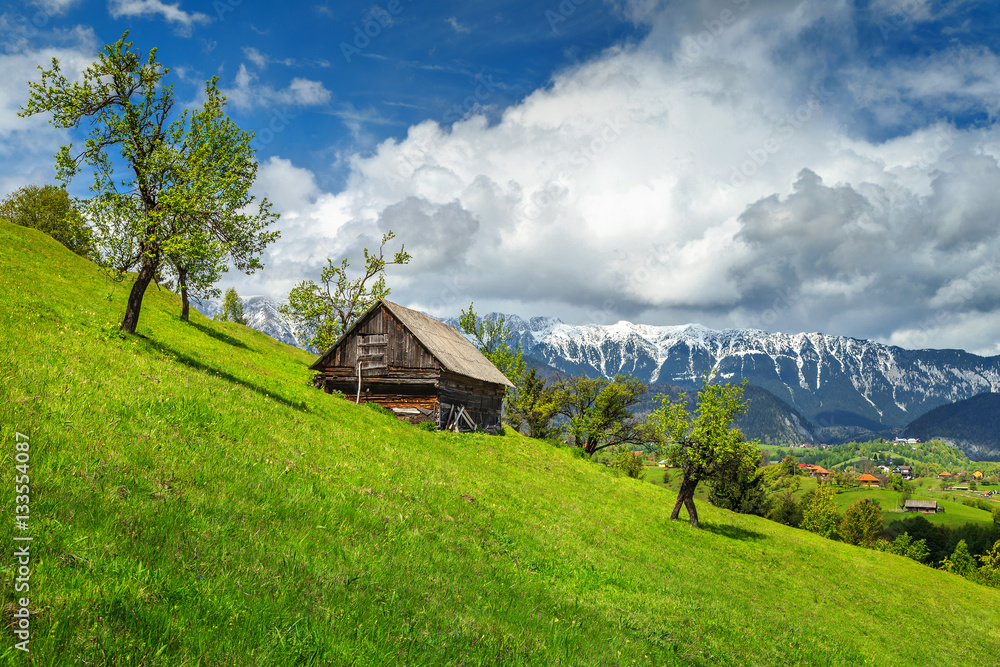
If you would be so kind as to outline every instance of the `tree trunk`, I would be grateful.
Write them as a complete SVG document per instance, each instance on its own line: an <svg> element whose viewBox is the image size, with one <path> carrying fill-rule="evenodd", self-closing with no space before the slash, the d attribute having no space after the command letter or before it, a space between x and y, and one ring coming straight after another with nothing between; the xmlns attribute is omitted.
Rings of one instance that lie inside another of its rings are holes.
<svg viewBox="0 0 1000 667"><path fill-rule="evenodd" d="M146 288L156 274L157 263L152 257L144 256L141 268L134 283L128 299L124 318L120 326L121 330L134 335L137 326L142 302Z"/></svg>
<svg viewBox="0 0 1000 667"><path fill-rule="evenodd" d="M693 497L693 488L691 494L686 500L685 505L688 511L691 525L697 528L699 524L697 513Z"/></svg>
<svg viewBox="0 0 1000 667"><path fill-rule="evenodd" d="M178 282L182 299L182 307L181 320L184 322L189 322L189 302L186 278L187 270L183 268L178 268Z"/></svg>
<svg viewBox="0 0 1000 667"><path fill-rule="evenodd" d="M690 521L693 526L698 527L698 520L693 498L697 483L686 476L682 482L675 505L671 514L670 519L675 520L679 518L679 513L682 506L686 508L689 514Z"/></svg>

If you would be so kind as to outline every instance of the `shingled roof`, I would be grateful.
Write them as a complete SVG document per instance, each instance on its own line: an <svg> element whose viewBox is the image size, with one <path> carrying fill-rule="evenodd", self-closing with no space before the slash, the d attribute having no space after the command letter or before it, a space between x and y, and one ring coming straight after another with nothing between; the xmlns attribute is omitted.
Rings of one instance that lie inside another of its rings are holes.
<svg viewBox="0 0 1000 667"><path fill-rule="evenodd" d="M937 501L929 500L907 500L903 503L905 508L923 509L937 509Z"/></svg>
<svg viewBox="0 0 1000 667"><path fill-rule="evenodd" d="M513 387L513 383L504 376L475 346L453 327L422 313L382 299L356 321L354 325L338 339L336 343L310 367L314 370L318 370L325 358L350 335L371 312L383 306L440 362L443 369L458 374L487 382Z"/></svg>

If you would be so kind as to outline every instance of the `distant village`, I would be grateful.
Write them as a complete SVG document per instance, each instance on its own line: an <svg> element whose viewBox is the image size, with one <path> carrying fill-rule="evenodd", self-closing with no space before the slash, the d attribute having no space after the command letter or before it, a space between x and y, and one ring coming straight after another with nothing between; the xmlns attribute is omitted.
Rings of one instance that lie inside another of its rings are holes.
<svg viewBox="0 0 1000 667"><path fill-rule="evenodd" d="M812 449L825 450L832 446L825 443L816 444L812 443L799 443L795 444L791 444L786 446L787 449ZM912 438L897 438L893 440L886 440L887 444L891 444L916 445L922 442L920 439Z"/></svg>

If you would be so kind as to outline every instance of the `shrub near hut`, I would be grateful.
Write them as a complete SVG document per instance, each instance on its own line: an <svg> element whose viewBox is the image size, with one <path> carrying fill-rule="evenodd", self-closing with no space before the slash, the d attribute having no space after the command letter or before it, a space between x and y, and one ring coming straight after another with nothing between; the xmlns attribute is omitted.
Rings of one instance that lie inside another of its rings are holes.
<svg viewBox="0 0 1000 667"><path fill-rule="evenodd" d="M881 509L877 501L869 498L862 498L851 505L846 512L844 518L839 527L839 533L842 540L847 543L871 548L875 545L881 535L882 529L882 520Z"/></svg>
<svg viewBox="0 0 1000 667"><path fill-rule="evenodd" d="M800 527L831 539L835 539L837 534L838 513L833 500L834 491L828 484L817 488L805 507L803 511L803 519Z"/></svg>
<svg viewBox="0 0 1000 667"><path fill-rule="evenodd" d="M643 470L643 458L629 448L621 448L610 461L610 467L620 471L630 478L641 478Z"/></svg>

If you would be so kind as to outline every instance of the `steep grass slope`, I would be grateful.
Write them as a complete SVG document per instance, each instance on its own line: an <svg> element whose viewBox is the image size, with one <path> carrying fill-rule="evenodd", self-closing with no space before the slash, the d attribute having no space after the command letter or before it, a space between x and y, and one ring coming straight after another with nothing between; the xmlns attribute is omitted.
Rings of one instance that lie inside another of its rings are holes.
<svg viewBox="0 0 1000 667"><path fill-rule="evenodd" d="M177 297L154 288L146 297L137 337L115 332L128 285L111 285L94 267L35 231L0 224L0 498L7 517L2 526L5 622L16 609L14 536L31 536L30 655L23 655L9 629L0 648L0 663L41 665L485 665L782 664L976 665L993 658L1000 639L994 620L1000 593L893 556L839 544L768 522L702 506L704 529L665 519L674 497L662 488L614 475L561 449L513 435L494 437L428 433L310 388L309 356L239 325L211 322L193 313L191 325L179 322ZM30 436L30 517L26 532L14 527L15 432Z"/></svg>

